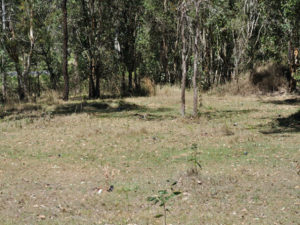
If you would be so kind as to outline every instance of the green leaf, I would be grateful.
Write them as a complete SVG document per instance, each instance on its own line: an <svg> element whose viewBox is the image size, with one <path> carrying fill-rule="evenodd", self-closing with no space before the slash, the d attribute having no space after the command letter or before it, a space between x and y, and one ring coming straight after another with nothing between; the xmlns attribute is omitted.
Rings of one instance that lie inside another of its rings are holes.
<svg viewBox="0 0 300 225"><path fill-rule="evenodd" d="M177 192L173 192L174 195L180 195L182 193L178 191Z"/></svg>
<svg viewBox="0 0 300 225"><path fill-rule="evenodd" d="M201 165L197 160L196 163L199 167L201 170L202 168L202 166Z"/></svg>
<svg viewBox="0 0 300 225"><path fill-rule="evenodd" d="M159 214L155 216L155 218L159 218L163 217L163 214Z"/></svg>
<svg viewBox="0 0 300 225"><path fill-rule="evenodd" d="M159 194L162 195L168 194L167 190L162 190L158 191Z"/></svg>
<svg viewBox="0 0 300 225"><path fill-rule="evenodd" d="M172 194L172 195L166 197L165 200L167 201L171 198L175 196L175 195Z"/></svg>
<svg viewBox="0 0 300 225"><path fill-rule="evenodd" d="M149 197L148 196L147 201L153 201L158 199L155 197Z"/></svg>

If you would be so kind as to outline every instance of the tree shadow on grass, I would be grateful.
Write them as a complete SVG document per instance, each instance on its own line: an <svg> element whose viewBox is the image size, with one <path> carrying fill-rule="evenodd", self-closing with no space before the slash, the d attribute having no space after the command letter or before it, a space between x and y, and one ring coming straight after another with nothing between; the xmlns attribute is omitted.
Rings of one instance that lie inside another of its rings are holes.
<svg viewBox="0 0 300 225"><path fill-rule="evenodd" d="M213 111L201 112L198 114L202 117L203 116L207 118L209 120L213 119L228 118L236 117L236 116L245 114L249 114L253 112L257 112L259 110L255 109L247 109L245 110L217 110Z"/></svg>
<svg viewBox="0 0 300 225"><path fill-rule="evenodd" d="M40 106L28 107L23 107L21 110L16 108L13 110L5 112L0 114L0 119L6 118L6 119L10 120L33 119L37 119L43 117L50 117L67 115L76 114L86 113L99 118L136 118L146 120L156 120L171 119L177 117L170 112L174 109L164 107L158 108L148 108L148 107L127 102L123 100L116 101L110 100L102 100L100 101L84 101L75 103L73 102L69 102L64 104L58 105L53 109L45 112Z"/></svg>
<svg viewBox="0 0 300 225"><path fill-rule="evenodd" d="M65 103L67 104L57 106L51 113L53 115L66 115L82 113L87 113L99 118L136 118L146 120L156 120L171 119L175 117L169 114L173 109L164 107L158 108L150 108L132 103L127 102L123 100L117 101L109 101L111 100L105 101L106 100L99 102L95 101L89 102L84 101L79 103Z"/></svg>
<svg viewBox="0 0 300 225"><path fill-rule="evenodd" d="M300 109L299 111L287 117L283 118L279 116L279 117L274 119L274 120L271 124L271 129L265 131L261 131L261 133L266 134L286 133L295 133L300 132ZM293 98L282 100L277 100L268 102L264 102L264 103L268 103L280 105L296 105L294 106L300 105L300 97L295 97L297 98Z"/></svg>
<svg viewBox="0 0 300 225"><path fill-rule="evenodd" d="M110 102L103 101L99 102L90 102L82 101L84 102L76 103L68 103L61 105L57 106L52 112L52 114L57 115L64 115L80 113L109 113L127 111L131 111L135 110L137 111L142 110L146 110L146 108L132 103L128 103L123 101L119 101L115 107L111 106Z"/></svg>
<svg viewBox="0 0 300 225"><path fill-rule="evenodd" d="M41 111L42 107L40 105L32 104L23 104L25 105L20 105L16 107L14 107L14 106L4 110L3 111L0 107L0 119L4 119L6 117L10 117L8 116L14 115L13 120L20 120L24 118L28 118L33 119L39 117L35 114L32 114L32 112L37 112Z"/></svg>
<svg viewBox="0 0 300 225"><path fill-rule="evenodd" d="M261 131L261 133L265 134L269 134L288 133L295 133L300 132L300 109L299 111L285 118L277 118L272 124L272 128L268 130L264 131Z"/></svg>
<svg viewBox="0 0 300 225"><path fill-rule="evenodd" d="M300 98L298 97L294 97L296 98L292 98L283 100L277 100L265 102L262 103L269 103L279 105L300 105Z"/></svg>

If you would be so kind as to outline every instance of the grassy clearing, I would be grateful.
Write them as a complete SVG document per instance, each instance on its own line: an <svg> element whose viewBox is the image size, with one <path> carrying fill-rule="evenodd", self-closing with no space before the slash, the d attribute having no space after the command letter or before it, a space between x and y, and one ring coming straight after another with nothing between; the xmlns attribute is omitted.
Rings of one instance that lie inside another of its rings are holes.
<svg viewBox="0 0 300 225"><path fill-rule="evenodd" d="M299 112L300 98L296 96L264 97L254 97L204 95L199 119L181 118L179 112L179 90L172 88L157 88L157 96L146 98L110 99L94 101L73 101L69 103L51 104L39 104L8 111L0 123L0 224L163 224L163 219L154 219L155 215L162 213L162 209L147 202L145 198L155 195L157 191L168 188L173 181L177 181L175 189L182 192L180 196L172 200L167 220L169 224L299 224L300 198L300 135ZM202 169L198 175L190 172L193 165L189 160L193 153L196 144ZM187 104L192 107L191 96L189 92ZM114 190L110 192L104 191L114 184ZM100 194L96 194L99 189L105 190ZM191 114L193 109L188 108L187 112Z"/></svg>

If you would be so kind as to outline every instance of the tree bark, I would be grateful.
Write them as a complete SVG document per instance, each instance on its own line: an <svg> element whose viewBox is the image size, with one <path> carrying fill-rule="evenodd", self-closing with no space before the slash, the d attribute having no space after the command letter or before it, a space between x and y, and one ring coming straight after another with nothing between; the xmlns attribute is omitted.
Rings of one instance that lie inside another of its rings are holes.
<svg viewBox="0 0 300 225"><path fill-rule="evenodd" d="M30 72L32 59L35 42L34 37L34 32L33 25L34 27L33 14L33 3L30 3L29 6L29 16L28 14L29 20L29 34L30 48L28 53L23 52L23 71L19 70L20 78L22 79L23 91L25 95L24 97L30 97L31 93L30 92L30 85L29 74ZM19 68L21 67L19 66L18 66Z"/></svg>
<svg viewBox="0 0 300 225"><path fill-rule="evenodd" d="M122 96L125 96L126 92L126 85L125 76L126 70L124 66L122 73L122 81L121 85L122 91Z"/></svg>
<svg viewBox="0 0 300 225"><path fill-rule="evenodd" d="M62 70L64 78L64 92L63 99L64 101L68 101L69 97L69 84L68 65L68 35L67 16L67 0L62 0L62 4L63 22L63 57Z"/></svg>
<svg viewBox="0 0 300 225"><path fill-rule="evenodd" d="M129 92L132 92L132 85L133 87L132 83L133 85L132 80L132 72L133 74L132 70L129 70L128 73L129 73L128 82L128 86Z"/></svg>
<svg viewBox="0 0 300 225"><path fill-rule="evenodd" d="M31 65L32 58L35 41L34 42L33 24L33 12L32 5L30 5L30 16L29 14L30 20L30 27L29 34L30 44L30 48L29 52L25 58L25 59L24 63L23 61L24 69L22 73L23 82L25 94L28 96L30 96L30 90L29 85L30 87L29 80L29 76Z"/></svg>
<svg viewBox="0 0 300 225"><path fill-rule="evenodd" d="M94 98L95 92L95 84L93 76L94 76L94 64L92 59L91 58L90 66L89 81L89 97L90 99Z"/></svg>
<svg viewBox="0 0 300 225"><path fill-rule="evenodd" d="M181 5L181 28L182 54L182 71L181 90L181 114L184 118L185 114L185 91L186 83L187 65L187 41L185 36L186 20L186 3L184 0Z"/></svg>
<svg viewBox="0 0 300 225"><path fill-rule="evenodd" d="M95 93L94 97L96 98L100 98L100 65L98 64L95 69L95 77L96 75L95 80Z"/></svg>
<svg viewBox="0 0 300 225"><path fill-rule="evenodd" d="M19 61L15 61L15 66L17 73L17 78L18 86L17 90L18 92L19 100L22 101L25 99L25 95L22 81L22 75L20 67Z"/></svg>
<svg viewBox="0 0 300 225"><path fill-rule="evenodd" d="M7 97L7 75L5 69L5 59L2 55L1 61L2 65L2 97L3 102L5 102ZM5 32L6 28L6 15L5 0L2 0L2 32Z"/></svg>
<svg viewBox="0 0 300 225"><path fill-rule="evenodd" d="M195 24L195 28L194 47L194 60L193 64L194 68L193 81L193 116L196 117L198 113L198 87L197 83L198 71L198 62L199 50L198 41L200 36L199 21L199 13L200 1L198 0L194 2L194 3L196 11Z"/></svg>
<svg viewBox="0 0 300 225"><path fill-rule="evenodd" d="M2 22L3 32L6 28L6 13L5 0L2 0Z"/></svg>
<svg viewBox="0 0 300 225"><path fill-rule="evenodd" d="M79 55L78 51L75 50L74 53L74 59L75 75L74 73L75 77L75 95L80 94L81 92L81 72L79 66Z"/></svg>
<svg viewBox="0 0 300 225"><path fill-rule="evenodd" d="M1 61L2 65L2 101L5 102L6 102L7 98L7 75L5 69L5 60L3 56L1 60L2 62Z"/></svg>

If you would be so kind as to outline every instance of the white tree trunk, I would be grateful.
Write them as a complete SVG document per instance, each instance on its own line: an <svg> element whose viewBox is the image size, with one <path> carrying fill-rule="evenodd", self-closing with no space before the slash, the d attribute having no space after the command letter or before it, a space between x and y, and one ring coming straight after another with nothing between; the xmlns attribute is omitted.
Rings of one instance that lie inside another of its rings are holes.
<svg viewBox="0 0 300 225"><path fill-rule="evenodd" d="M186 28L186 3L184 0L181 5L181 28L182 54L182 72L181 91L181 113L184 118L185 115L185 90L186 84L187 66L187 42L185 34Z"/></svg>
<svg viewBox="0 0 300 225"><path fill-rule="evenodd" d="M195 22L194 41L194 60L193 64L194 68L193 79L193 113L194 117L196 117L198 113L198 87L197 83L198 71L198 66L199 48L199 42L198 42L200 37L199 18L199 12L201 0L195 0L193 1L196 12Z"/></svg>
<svg viewBox="0 0 300 225"><path fill-rule="evenodd" d="M2 89L3 101L6 101L7 95L7 80L7 76L4 66L5 68L5 60L4 56L1 57L2 69ZM2 0L2 32L5 32L6 28L6 15L5 0Z"/></svg>

